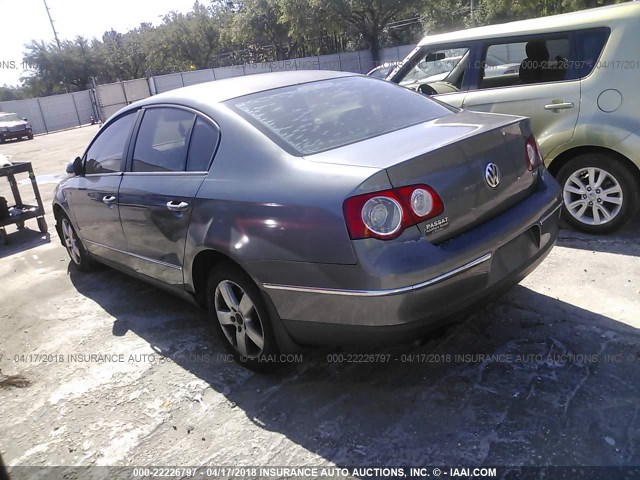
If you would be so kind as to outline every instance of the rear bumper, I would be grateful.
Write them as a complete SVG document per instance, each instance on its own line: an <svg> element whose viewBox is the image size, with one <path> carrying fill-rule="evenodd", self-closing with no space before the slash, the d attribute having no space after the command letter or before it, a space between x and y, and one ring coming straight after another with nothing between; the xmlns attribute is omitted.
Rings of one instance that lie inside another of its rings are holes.
<svg viewBox="0 0 640 480"><path fill-rule="evenodd" d="M527 263L494 283L489 283L490 271L490 260L484 267L479 267L440 283L435 287L389 298L380 302L369 302L365 305L351 305L362 313L367 312L390 320L411 312L421 318L405 323L388 323L376 326L292 320L283 320L283 324L291 337L300 344L309 345L388 345L406 342L418 339L434 329L449 322L452 315L491 295L502 291L518 283L536 268L546 258L556 240L553 241Z"/></svg>
<svg viewBox="0 0 640 480"><path fill-rule="evenodd" d="M544 187L524 201L495 218L439 246L426 245L422 242L404 242L402 247L422 249L424 256L436 262L425 276L425 267L417 261L408 269L406 263L401 266L401 273L391 271L388 264L381 269L394 281L381 284L390 288L364 289L332 288L264 283L262 287L271 299L286 329L295 340L304 344L365 344L390 343L410 340L442 323L445 318L480 299L520 281L544 259L556 242L561 205L559 187L547 173ZM371 272L371 265L365 265L367 269ZM364 268L361 264L352 268Z"/></svg>

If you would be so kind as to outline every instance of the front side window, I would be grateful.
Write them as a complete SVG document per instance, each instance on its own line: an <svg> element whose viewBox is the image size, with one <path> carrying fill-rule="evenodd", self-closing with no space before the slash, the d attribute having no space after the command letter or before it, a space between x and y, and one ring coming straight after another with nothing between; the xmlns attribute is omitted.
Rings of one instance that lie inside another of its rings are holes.
<svg viewBox="0 0 640 480"><path fill-rule="evenodd" d="M124 116L119 118L104 128L89 148L86 154L85 169L85 174L100 174L120 172L121 168L124 151L134 125L137 115L137 111L128 113Z"/></svg>
<svg viewBox="0 0 640 480"><path fill-rule="evenodd" d="M410 87L415 84L420 84L441 81L446 81L458 85L462 82L463 65L467 63L469 48L453 48L437 49L425 47L414 58L411 68L400 81L400 85Z"/></svg>
<svg viewBox="0 0 640 480"><path fill-rule="evenodd" d="M536 38L509 43L501 43L489 45L482 63L483 70L481 79L480 88L492 88L509 86L553 82L569 79L571 60L570 44L568 36L558 38Z"/></svg>
<svg viewBox="0 0 640 480"><path fill-rule="evenodd" d="M255 93L224 102L233 110L293 155L309 155L332 149L398 130L450 114L454 109L435 102L421 95L391 83L365 77L354 76L313 82Z"/></svg>
<svg viewBox="0 0 640 480"><path fill-rule="evenodd" d="M136 172L166 172L185 171L189 140L195 119L195 114L185 110L174 108L161 107L148 109L145 113L139 129L134 150L132 166L131 171Z"/></svg>

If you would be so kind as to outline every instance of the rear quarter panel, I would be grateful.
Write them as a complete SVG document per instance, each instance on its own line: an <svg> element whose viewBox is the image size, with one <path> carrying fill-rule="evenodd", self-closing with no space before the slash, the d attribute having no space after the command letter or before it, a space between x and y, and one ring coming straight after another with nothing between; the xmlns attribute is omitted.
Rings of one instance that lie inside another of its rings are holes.
<svg viewBox="0 0 640 480"><path fill-rule="evenodd" d="M385 172L377 168L319 164L289 155L261 133L230 111L222 109L215 117L221 128L221 141L209 174L198 192L187 237L185 256L185 268L199 251L212 249L224 254L241 264L252 274L249 263L262 261L352 264L356 262L342 211L342 202L360 188L379 189L390 188Z"/></svg>

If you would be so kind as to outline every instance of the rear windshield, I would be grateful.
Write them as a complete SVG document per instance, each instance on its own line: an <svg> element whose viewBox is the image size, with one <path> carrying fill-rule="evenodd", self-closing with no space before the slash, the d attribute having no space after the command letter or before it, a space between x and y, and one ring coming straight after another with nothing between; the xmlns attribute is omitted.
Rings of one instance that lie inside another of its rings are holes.
<svg viewBox="0 0 640 480"><path fill-rule="evenodd" d="M430 100L422 95L391 83L366 77L348 77L308 83L261 92L229 100L225 103L290 153L297 155L309 155L336 148L428 121L451 113L452 109Z"/></svg>

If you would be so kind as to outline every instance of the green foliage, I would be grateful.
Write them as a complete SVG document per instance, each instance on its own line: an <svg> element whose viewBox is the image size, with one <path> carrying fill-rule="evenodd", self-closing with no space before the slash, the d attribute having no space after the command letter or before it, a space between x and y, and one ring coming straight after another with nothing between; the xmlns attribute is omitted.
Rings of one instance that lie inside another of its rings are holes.
<svg viewBox="0 0 640 480"><path fill-rule="evenodd" d="M4 101L19 100L27 98L27 93L22 89L5 85L0 87L0 101Z"/></svg>
<svg viewBox="0 0 640 480"><path fill-rule="evenodd" d="M420 0L325 0L334 16L343 21L345 26L351 31L352 35L359 36L370 49L374 62L379 60L380 39L387 26L395 20L399 20L420 11L422 6Z"/></svg>
<svg viewBox="0 0 640 480"><path fill-rule="evenodd" d="M620 3L626 0L478 0L477 5L476 14L477 24L481 25L485 25L532 18L571 12L584 9Z"/></svg>

